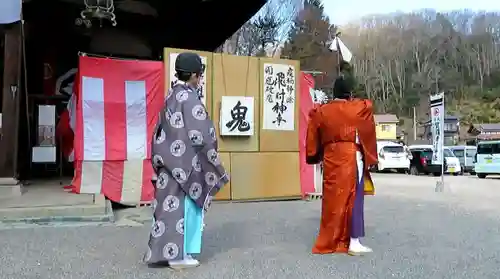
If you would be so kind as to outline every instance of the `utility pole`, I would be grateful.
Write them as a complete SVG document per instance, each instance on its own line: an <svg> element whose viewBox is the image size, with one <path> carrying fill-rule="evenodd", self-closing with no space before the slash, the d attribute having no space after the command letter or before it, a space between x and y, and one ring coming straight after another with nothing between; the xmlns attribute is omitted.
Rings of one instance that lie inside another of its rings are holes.
<svg viewBox="0 0 500 279"><path fill-rule="evenodd" d="M341 32L337 32L335 35L335 37L337 40L335 40L337 49L337 67L338 75L336 76L340 76L341 72L341 69L342 57L339 44L337 38L340 38Z"/></svg>
<svg viewBox="0 0 500 279"><path fill-rule="evenodd" d="M438 77L438 73L436 69L435 71L435 94L438 94L439 92L439 88Z"/></svg>
<svg viewBox="0 0 500 279"><path fill-rule="evenodd" d="M413 106L413 140L416 141L417 139L417 123L416 110L416 106Z"/></svg>

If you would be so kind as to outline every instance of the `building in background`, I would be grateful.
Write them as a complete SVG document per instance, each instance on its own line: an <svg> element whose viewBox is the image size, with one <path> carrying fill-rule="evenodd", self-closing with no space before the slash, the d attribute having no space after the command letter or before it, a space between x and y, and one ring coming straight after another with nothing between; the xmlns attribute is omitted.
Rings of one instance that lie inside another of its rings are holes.
<svg viewBox="0 0 500 279"><path fill-rule="evenodd" d="M467 131L467 133L469 137L468 143L471 144L475 144L479 141L492 140L500 140L500 123L485 123L481 124L472 124Z"/></svg>
<svg viewBox="0 0 500 279"><path fill-rule="evenodd" d="M457 145L460 141L460 122L458 117L450 115L446 115L444 121L444 145ZM421 123L422 131L419 135L420 140L428 141L430 142L432 138L431 125L431 121L430 118L427 122Z"/></svg>
<svg viewBox="0 0 500 279"><path fill-rule="evenodd" d="M408 139L408 134L403 127L400 126L398 122L398 124L396 128L396 138L398 141L407 143Z"/></svg>
<svg viewBox="0 0 500 279"><path fill-rule="evenodd" d="M377 140L394 140L394 141L398 139L398 132L397 128L398 126L399 120L397 116L393 114L376 114L374 116L376 127L376 136Z"/></svg>

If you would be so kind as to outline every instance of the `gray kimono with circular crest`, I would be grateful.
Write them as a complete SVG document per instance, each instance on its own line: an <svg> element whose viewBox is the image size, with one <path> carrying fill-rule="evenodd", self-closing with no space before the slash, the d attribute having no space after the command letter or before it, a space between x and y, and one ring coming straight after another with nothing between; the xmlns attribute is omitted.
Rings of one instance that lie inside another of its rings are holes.
<svg viewBox="0 0 500 279"><path fill-rule="evenodd" d="M167 97L164 109L160 114L152 141L152 162L156 175L154 209L154 223L151 233L147 252L145 256L145 262L151 264L183 259L186 253L184 249L184 207L186 195L195 202L198 207L207 210L214 195L229 181L229 177L221 163L217 149L217 140L214 126L208 115L205 107L200 100L195 89L183 83L178 83L170 91Z"/></svg>

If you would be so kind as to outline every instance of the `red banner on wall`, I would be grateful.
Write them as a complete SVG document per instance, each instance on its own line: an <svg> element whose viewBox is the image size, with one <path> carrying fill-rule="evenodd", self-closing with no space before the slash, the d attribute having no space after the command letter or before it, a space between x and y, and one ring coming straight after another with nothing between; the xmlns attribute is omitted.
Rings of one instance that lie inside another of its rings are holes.
<svg viewBox="0 0 500 279"><path fill-rule="evenodd" d="M86 57L80 57L77 80L78 88L76 92L76 121L74 137L75 153L75 174L72 185L77 193L102 194L113 201L129 205L133 205L152 200L154 191L151 181L153 174L151 162L151 141L158 114L162 107L164 98L163 74L163 63L155 61L141 61Z"/></svg>
<svg viewBox="0 0 500 279"><path fill-rule="evenodd" d="M315 86L313 77L309 74L301 73L300 86L299 132L299 145L300 167L300 173L301 191L303 198L307 193L311 193L315 192L314 181L314 166L306 164L306 150L305 150L308 120L309 116L309 112L313 107L313 101L311 97L310 91Z"/></svg>

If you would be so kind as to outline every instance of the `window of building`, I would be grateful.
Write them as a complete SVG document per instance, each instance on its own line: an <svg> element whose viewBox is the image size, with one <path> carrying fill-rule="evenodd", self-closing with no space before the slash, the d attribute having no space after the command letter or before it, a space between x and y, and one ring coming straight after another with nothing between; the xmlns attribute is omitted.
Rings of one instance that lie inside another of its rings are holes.
<svg viewBox="0 0 500 279"><path fill-rule="evenodd" d="M391 129L391 125L383 124L381 128L382 128L382 131L387 132L389 132Z"/></svg>
<svg viewBox="0 0 500 279"><path fill-rule="evenodd" d="M458 132L458 127L457 123L445 123L444 126L444 131L451 132Z"/></svg>

